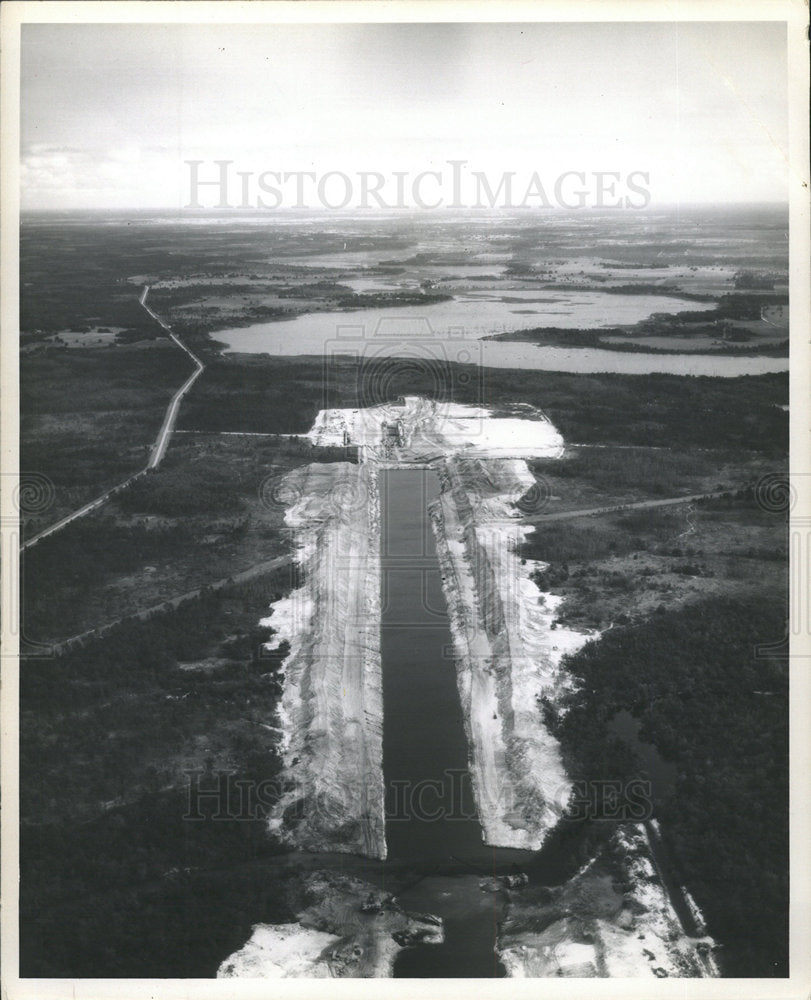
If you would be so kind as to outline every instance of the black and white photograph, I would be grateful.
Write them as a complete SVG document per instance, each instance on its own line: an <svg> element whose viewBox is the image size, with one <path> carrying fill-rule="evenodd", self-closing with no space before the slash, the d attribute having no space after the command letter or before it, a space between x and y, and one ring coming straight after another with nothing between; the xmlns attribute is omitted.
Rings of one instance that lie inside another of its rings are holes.
<svg viewBox="0 0 811 1000"><path fill-rule="evenodd" d="M808 855L811 471L809 460L808 6L797 0L692 5L556 3L5 3L3 13L3 155L3 992L11 998L330 996L327 978L413 980L408 996L619 996L681 996L806 997L809 990Z"/></svg>

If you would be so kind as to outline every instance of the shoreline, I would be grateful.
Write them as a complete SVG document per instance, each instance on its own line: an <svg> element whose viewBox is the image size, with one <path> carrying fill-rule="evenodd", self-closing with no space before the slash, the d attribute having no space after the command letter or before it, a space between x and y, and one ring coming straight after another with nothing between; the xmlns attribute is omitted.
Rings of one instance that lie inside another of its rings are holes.
<svg viewBox="0 0 811 1000"><path fill-rule="evenodd" d="M397 955L404 949L418 945L438 945L444 941L443 921L433 914L413 912L404 908L390 892L353 875L322 869L300 877L293 891L296 898L296 922L281 924L254 924L250 937L243 947L226 958L218 968L217 979L246 978L392 978Z"/></svg>
<svg viewBox="0 0 811 1000"><path fill-rule="evenodd" d="M693 936L686 932L658 873L649 835L643 824L620 824L604 848L600 849L571 879L556 887L531 887L520 893L511 893L505 916L499 928L497 950L510 978L578 977L595 978L653 977L660 978L716 978L720 975L714 952L718 944L708 935Z"/></svg>

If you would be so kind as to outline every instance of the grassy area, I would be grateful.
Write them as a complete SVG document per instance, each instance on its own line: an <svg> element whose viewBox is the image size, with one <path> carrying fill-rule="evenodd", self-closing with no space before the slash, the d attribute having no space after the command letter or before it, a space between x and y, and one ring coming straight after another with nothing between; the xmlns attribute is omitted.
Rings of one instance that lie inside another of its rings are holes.
<svg viewBox="0 0 811 1000"><path fill-rule="evenodd" d="M240 327L270 320L291 319L309 312L393 308L415 305L425 306L452 299L449 294L424 292L414 288L361 294L353 292L351 288L331 280L332 269L319 269L325 280L314 282L305 280L298 267L273 276L273 282L257 280L240 283L212 281L204 285L159 286L152 291L152 304L180 335L193 337L210 332L216 340L216 331L228 327Z"/></svg>
<svg viewBox="0 0 811 1000"><path fill-rule="evenodd" d="M277 498L273 488L291 469L313 461L354 461L354 453L345 449L315 449L306 441L209 435L177 435L162 466L110 501L107 505L38 543L25 553L22 574L24 591L23 620L27 642L45 642L63 639L188 592L289 552L290 538L284 523L286 507L282 495Z"/></svg>
<svg viewBox="0 0 811 1000"><path fill-rule="evenodd" d="M533 465L557 510L738 485L784 464L788 438L788 375L722 379L489 370L447 363L220 355L207 329L313 309L407 303L415 291L356 295L342 279L393 276L455 291L452 268L468 263L470 234L487 249L492 223L471 224L470 232L431 222L437 254L418 252L427 235L397 221L381 232L319 232L307 226L193 226L137 218L99 221L26 218L21 235L22 469L47 475L56 486L55 504L25 525L32 534L145 465L169 400L192 366L137 302L140 288L150 283L153 307L167 311L208 365L181 407L178 428L212 433L175 435L161 467L95 513L27 551L23 567L23 630L28 641L61 640L289 552L275 485L291 469L313 461L354 461L345 449L314 450L302 439L221 437L219 430L303 435L321 408L372 406L412 393L519 414L521 402L543 410L574 448L565 460ZM269 630L257 627L269 604L298 582L287 567L244 584L232 585L115 630L57 659L26 659L21 672L21 970L25 976L213 976L219 960L244 943L254 922L292 919L276 848L263 820L276 779L281 656L258 655ZM785 521L743 498L688 508L637 512L537 526L525 554L551 563L538 582L566 598L560 616L584 624L623 623L575 658L571 667L584 680L561 732L573 769L591 777L623 760L605 727L610 714L626 706L643 720L645 737L680 768L677 795L658 804L680 872L719 932L751 943L751 958L732 968L766 975L765 956L782 961L786 687L778 665L751 663L751 642L778 638L785 573ZM537 275L550 259L598 253L622 260L718 260L718 250L697 249L692 231L674 243L672 226L621 240L601 222L578 236L521 223L489 248L512 257L507 272ZM190 769L207 788L222 771L267 793L236 822L186 820ZM782 260L784 224L778 220L763 250L757 226L723 256L765 254L759 268ZM334 266L315 259L329 251L368 254ZM586 844L557 846L575 866L587 860ZM709 311L675 326L706 326L719 317ZM595 337L594 331L566 332L567 343ZM721 317L730 329L746 321L731 312Z"/></svg>
<svg viewBox="0 0 811 1000"><path fill-rule="evenodd" d="M21 355L21 470L47 476L55 486L53 506L26 520L26 533L31 535L145 466L171 397L193 370L189 357L165 339L146 348L116 347L37 351Z"/></svg>
<svg viewBox="0 0 811 1000"><path fill-rule="evenodd" d="M713 596L743 597L765 590L779 600L787 585L787 542L784 516L762 510L749 497L733 498L681 507L623 512L538 525L524 547L524 556L548 563L547 568L535 572L534 579L541 590L565 597L558 614L560 622L603 629L610 624L641 621L663 608L679 607Z"/></svg>
<svg viewBox="0 0 811 1000"><path fill-rule="evenodd" d="M556 373L479 370L449 364L424 372L391 359L364 366L347 359L279 359L229 356L212 362L181 408L180 428L297 434L308 430L321 407L373 405L413 393L489 405L499 412L513 412L517 398L543 409L569 441L617 446L573 448L565 459L533 464L550 497L546 511L738 486L756 479L785 454L787 414L776 405L786 399L787 379L783 374L739 379L688 379L666 376L575 376ZM31 642L60 639L232 574L284 551L283 507L268 502L266 488L291 468L315 460L354 460L344 449L314 450L306 441L180 433L174 437L163 466L100 511L36 546L27 556L25 620ZM31 532L141 465L161 417L163 402L185 373L183 354L154 347L34 354L28 360L24 466L46 472L57 485L57 505L30 525ZM576 533L585 541L603 530L615 549L597 558L636 557L634 566L569 566L569 613L591 603L593 620L620 613L615 600L594 594L598 584L608 593L617 590L617 574L646 580L645 594L680 591L688 576L662 573L626 541L638 535L627 515L576 531L562 524L539 529L526 554L549 562L578 562L578 557L561 549L561 540ZM654 517L647 549L690 529L681 510ZM720 527L708 544L721 552L723 532ZM94 414L105 410L117 418L100 422ZM760 546L773 551L778 544L769 539ZM33 396L32 384L46 386Z"/></svg>
<svg viewBox="0 0 811 1000"><path fill-rule="evenodd" d="M103 326L120 328L143 337L153 336L160 328L138 304L139 282L126 280L129 275L138 276L167 260L150 227L97 225L88 219L85 223L65 226L47 216L27 217L22 219L20 237L20 328L24 344L41 342L53 333ZM175 266L182 266L183 260L179 254Z"/></svg>
<svg viewBox="0 0 811 1000"><path fill-rule="evenodd" d="M136 213L122 219L90 214L65 218L28 212L22 219L20 246L20 326L24 343L37 343L58 332L103 326L122 328L131 338L152 336L156 326L136 300L143 284L183 282L180 287L165 287L157 291L164 305L194 303L195 331L210 329L212 317L220 323L229 306L243 310L243 299L250 299L249 307L262 308L262 303L311 280L316 269L303 267L294 260L348 247L349 252L364 251L382 256L410 245L399 233L343 234L269 223L263 227L190 226L164 218L158 223ZM309 291L314 301L336 299L329 275L335 268L316 268L328 284ZM232 300L222 310L215 305L218 297ZM292 304L289 299L279 298L285 313Z"/></svg>
<svg viewBox="0 0 811 1000"><path fill-rule="evenodd" d="M415 393L512 412L517 399L546 411L568 442L666 447L680 451L711 448L771 456L785 453L789 415L778 407L787 401L787 375L768 375L730 380L668 376L570 375L558 373L481 369L447 363L418 367L390 358L364 364L345 359L212 356L205 371L181 406L178 425L180 429L302 434L309 430L319 409L330 406L370 406ZM189 374L189 359L163 339L146 346L37 351L21 358L22 410L22 468L49 476L56 488L54 505L26 522L30 535L145 465L171 394ZM650 452L648 464L665 489L681 474L673 459L663 460ZM622 464L642 482L650 478L639 457L625 456ZM604 471L610 459L592 454L579 471L601 462ZM731 465L727 455L719 455L723 468Z"/></svg>

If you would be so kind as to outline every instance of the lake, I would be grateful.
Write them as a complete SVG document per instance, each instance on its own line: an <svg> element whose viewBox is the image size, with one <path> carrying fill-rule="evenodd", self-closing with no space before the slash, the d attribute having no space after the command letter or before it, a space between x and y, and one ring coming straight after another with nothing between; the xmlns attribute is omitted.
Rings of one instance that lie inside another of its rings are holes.
<svg viewBox="0 0 811 1000"><path fill-rule="evenodd" d="M233 352L287 356L312 355L355 355L363 358L406 357L476 364L483 367L527 369L580 373L672 374L732 377L788 370L788 359L778 357L629 353L592 348L541 347L525 343L481 340L489 334L542 327L597 328L637 322L656 312L694 311L707 305L666 296L624 295L595 292L504 291L484 290L426 306L407 306L337 312L313 312L294 319L215 331L211 336Z"/></svg>

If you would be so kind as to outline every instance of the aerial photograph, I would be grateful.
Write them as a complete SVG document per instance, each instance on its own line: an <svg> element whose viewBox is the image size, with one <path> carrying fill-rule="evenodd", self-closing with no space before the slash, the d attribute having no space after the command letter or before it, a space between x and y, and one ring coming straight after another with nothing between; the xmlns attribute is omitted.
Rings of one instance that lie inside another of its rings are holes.
<svg viewBox="0 0 811 1000"><path fill-rule="evenodd" d="M439 22L227 23L23 23L21 35L20 107L19 358L20 385L19 977L54 980L354 978L469 979L517 978L634 979L776 979L789 977L789 510L789 197L786 21Z"/></svg>

